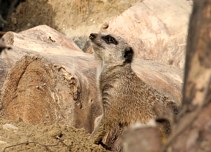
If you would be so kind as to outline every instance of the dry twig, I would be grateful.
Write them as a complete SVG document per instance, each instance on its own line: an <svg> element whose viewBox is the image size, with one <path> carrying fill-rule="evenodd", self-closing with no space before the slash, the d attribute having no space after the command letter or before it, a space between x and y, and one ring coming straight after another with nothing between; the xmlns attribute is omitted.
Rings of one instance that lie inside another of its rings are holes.
<svg viewBox="0 0 211 152"><path fill-rule="evenodd" d="M52 151L48 148L50 147L54 147L59 145L59 143L61 143L69 149L71 147L69 145L65 144L61 138L60 137L56 137L56 139L59 141L55 144L49 144L49 145L38 143L40 142L32 142L34 141L30 142L28 141L20 143L5 147L3 151L4 152L6 152L6 150L12 148L12 147L16 147L21 145L25 145L34 144L39 145L43 147L48 151Z"/></svg>

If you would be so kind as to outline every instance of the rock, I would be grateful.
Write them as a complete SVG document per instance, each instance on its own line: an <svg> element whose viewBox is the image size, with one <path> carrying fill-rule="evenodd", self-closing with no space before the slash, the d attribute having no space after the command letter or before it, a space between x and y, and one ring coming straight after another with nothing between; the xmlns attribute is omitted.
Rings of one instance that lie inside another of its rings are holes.
<svg viewBox="0 0 211 152"><path fill-rule="evenodd" d="M191 10L191 6L192 2L185 0L170 1L162 0L144 0L144 1L136 3L137 4L127 10L119 16L109 22L109 27L104 31L118 35L124 38L131 44L135 51L137 57L145 59L150 59L160 61L164 63L176 66L183 69L184 63L184 59L186 44L186 38L188 25L188 21Z"/></svg>
<svg viewBox="0 0 211 152"><path fill-rule="evenodd" d="M3 40L0 40L0 55L4 49L12 49L10 47L6 46Z"/></svg>
<svg viewBox="0 0 211 152"><path fill-rule="evenodd" d="M4 141L1 141L0 139L0 145L7 145L8 143Z"/></svg>
<svg viewBox="0 0 211 152"><path fill-rule="evenodd" d="M2 128L6 130L10 130L17 131L18 129L19 128L11 124L5 124L1 126L3 127Z"/></svg>
<svg viewBox="0 0 211 152"><path fill-rule="evenodd" d="M155 61L149 60L145 60L137 58L135 59L134 60L134 64L133 62L132 67L139 77L148 84L152 86L152 87L165 94L175 101L179 104L181 103L182 91L181 93L183 81L182 79L183 77L183 71L180 69L173 66L166 65L166 64Z"/></svg>
<svg viewBox="0 0 211 152"><path fill-rule="evenodd" d="M66 37L66 36L53 29L48 26L44 25L40 25L40 26L35 27L19 33L18 34L13 32L7 32L3 37L4 41L6 45L16 47L27 50L39 52L57 53L58 54L56 50L60 49L60 53L64 55L66 54L67 55L71 53L71 50L80 51L81 51L79 47L71 40L67 38Z"/></svg>
<svg viewBox="0 0 211 152"><path fill-rule="evenodd" d="M128 128L124 130L122 134L117 140L114 144L112 148L114 148L112 150L120 152L140 152L140 150L143 152L158 152L160 151L163 144L162 141L162 136L160 131L155 122L153 123L152 124L153 120L148 123L149 124L145 124L137 123L132 125Z"/></svg>
<svg viewBox="0 0 211 152"><path fill-rule="evenodd" d="M14 120L21 120L28 123L35 124L41 123L50 124L57 122L68 124L77 128L84 128L90 132L93 128L92 124L94 120L93 115L97 112L92 112L92 107L98 105L94 102L97 102L94 84L95 84L94 75L91 71L87 71L85 65L91 67L91 63L85 62L82 56L76 60L79 63L74 63L76 58L72 57L67 57L65 60L64 56L58 56L48 55L48 57L42 54L42 56L32 55L27 55L23 57L18 61L15 64L7 76L2 89L2 105L3 107L2 112L5 117ZM66 66L62 66L62 62L67 64ZM77 70L81 65L81 71Z"/></svg>
<svg viewBox="0 0 211 152"><path fill-rule="evenodd" d="M86 36L81 36L77 37L72 37L72 39L74 42L75 43L76 43L79 48L85 52L87 52L87 51L90 47L90 42L88 37Z"/></svg>
<svg viewBox="0 0 211 152"><path fill-rule="evenodd" d="M45 26L39 26L20 33L14 33L10 32L5 34L3 38L6 44L12 46L11 50L5 52L10 63L10 65L4 57L0 62L3 64L0 65L1 71L0 75L2 76L0 80L1 98L2 112L4 117L13 120L19 120L33 124L43 123L48 124L59 122L71 125L77 128L84 128L89 132L93 131L94 120L101 112L98 104L96 104L95 76L94 63L91 56L87 57L73 42L49 27ZM49 34L55 43L48 39Z"/></svg>

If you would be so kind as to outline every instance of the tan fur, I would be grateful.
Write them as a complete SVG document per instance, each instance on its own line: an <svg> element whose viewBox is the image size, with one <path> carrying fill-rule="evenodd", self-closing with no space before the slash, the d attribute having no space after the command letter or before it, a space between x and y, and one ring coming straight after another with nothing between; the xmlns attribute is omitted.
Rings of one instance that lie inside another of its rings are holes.
<svg viewBox="0 0 211 152"><path fill-rule="evenodd" d="M142 123L147 123L153 118L159 117L157 111L165 111L165 109L171 101L165 96L160 93L148 85L138 77L131 67L131 63L125 63L124 53L125 49L131 47L121 38L116 36L112 36L118 41L118 45L111 44L107 44L102 38L103 34L95 34L96 38L90 36L97 59L101 62L99 65L97 82L101 100L103 105L103 116L99 124L92 134L91 137L94 143L98 143L102 141L103 137L110 131L115 128L127 126L138 121ZM155 110L156 104L163 109Z"/></svg>

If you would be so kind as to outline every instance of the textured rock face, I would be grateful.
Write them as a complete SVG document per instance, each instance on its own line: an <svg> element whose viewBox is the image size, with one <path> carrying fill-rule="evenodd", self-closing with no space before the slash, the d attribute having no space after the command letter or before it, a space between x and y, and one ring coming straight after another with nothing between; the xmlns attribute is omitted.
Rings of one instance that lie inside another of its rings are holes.
<svg viewBox="0 0 211 152"><path fill-rule="evenodd" d="M135 50L137 57L145 59L151 59L159 61L182 68L184 64L184 58L186 42L187 29L188 21L191 9L191 2L184 0L173 1L159 0L144 0L146 1L136 3L135 5L127 10L116 18L109 22L109 28L105 31L107 32L122 36L132 45Z"/></svg>
<svg viewBox="0 0 211 152"><path fill-rule="evenodd" d="M79 128L84 128L88 131L91 132L94 119L91 114L96 116L96 112L91 111L93 106L97 106L96 95L94 87L95 81L90 78L95 76L89 73L84 69L87 62L81 55L77 62L70 62L75 57L70 57L66 59L61 59L67 64L69 59L69 65L76 65L74 66L62 66L61 62L58 64L62 57L63 56L53 56L52 54L45 57L38 56L34 54L23 56L11 69L10 69L3 86L2 91L2 113L4 117L13 120L21 120L28 123L35 124L43 123L46 124L50 124L58 122L70 125ZM78 66L84 66L79 70L75 71L74 68L78 69ZM85 80L89 78L89 82ZM91 62L88 66L91 67ZM13 50L17 52L18 54L18 50Z"/></svg>
<svg viewBox="0 0 211 152"><path fill-rule="evenodd" d="M95 73L95 66L92 55L87 55L80 50L72 41L67 39L65 36L46 26L39 26L19 33L10 32L3 36L6 44L13 48L10 50L4 50L1 55L0 74L1 103L2 107L1 113L5 118L15 120L21 120L28 123L35 124L41 123L50 124L57 122L65 123L78 128L84 128L91 133L95 117L101 113L100 111L99 104L96 104Z"/></svg>
<svg viewBox="0 0 211 152"><path fill-rule="evenodd" d="M128 8L133 4L139 0L118 0L120 1L112 0L63 0L62 2L59 0L37 0L36 2L33 0L26 0L18 6L15 12L8 17L8 24L6 26L5 30L14 31L20 31L25 30L31 28L35 26L42 25L44 24L52 27L70 36L82 36L87 35L92 32L99 28L99 27L104 21L108 20L113 17L120 14ZM28 13L22 13L26 11Z"/></svg>
<svg viewBox="0 0 211 152"><path fill-rule="evenodd" d="M160 150L162 145L161 140L161 136L158 128L153 127L149 127L145 126L147 127L133 128L131 128L126 131L122 138L123 142L122 146L123 152L139 152L140 150L140 148L142 152L155 152Z"/></svg>

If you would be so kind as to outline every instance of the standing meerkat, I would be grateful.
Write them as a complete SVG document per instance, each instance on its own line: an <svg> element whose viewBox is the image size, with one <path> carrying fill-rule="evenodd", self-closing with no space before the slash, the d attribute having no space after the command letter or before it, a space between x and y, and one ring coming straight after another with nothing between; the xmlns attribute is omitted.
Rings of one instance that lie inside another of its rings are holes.
<svg viewBox="0 0 211 152"><path fill-rule="evenodd" d="M99 144L103 144L102 141L105 135L110 131L115 128L122 128L138 121L142 123L148 123L151 119L159 117L161 113L165 113L165 111L169 106L172 112L176 112L177 108L175 103L159 92L148 85L138 77L131 67L132 62L134 53L132 47L123 39L121 37L103 34L92 33L89 37L92 43L96 58L101 62L98 69L97 80L98 87L103 107L103 115L98 125L95 129L91 135L91 139L94 143ZM158 109L155 109L157 105Z"/></svg>

